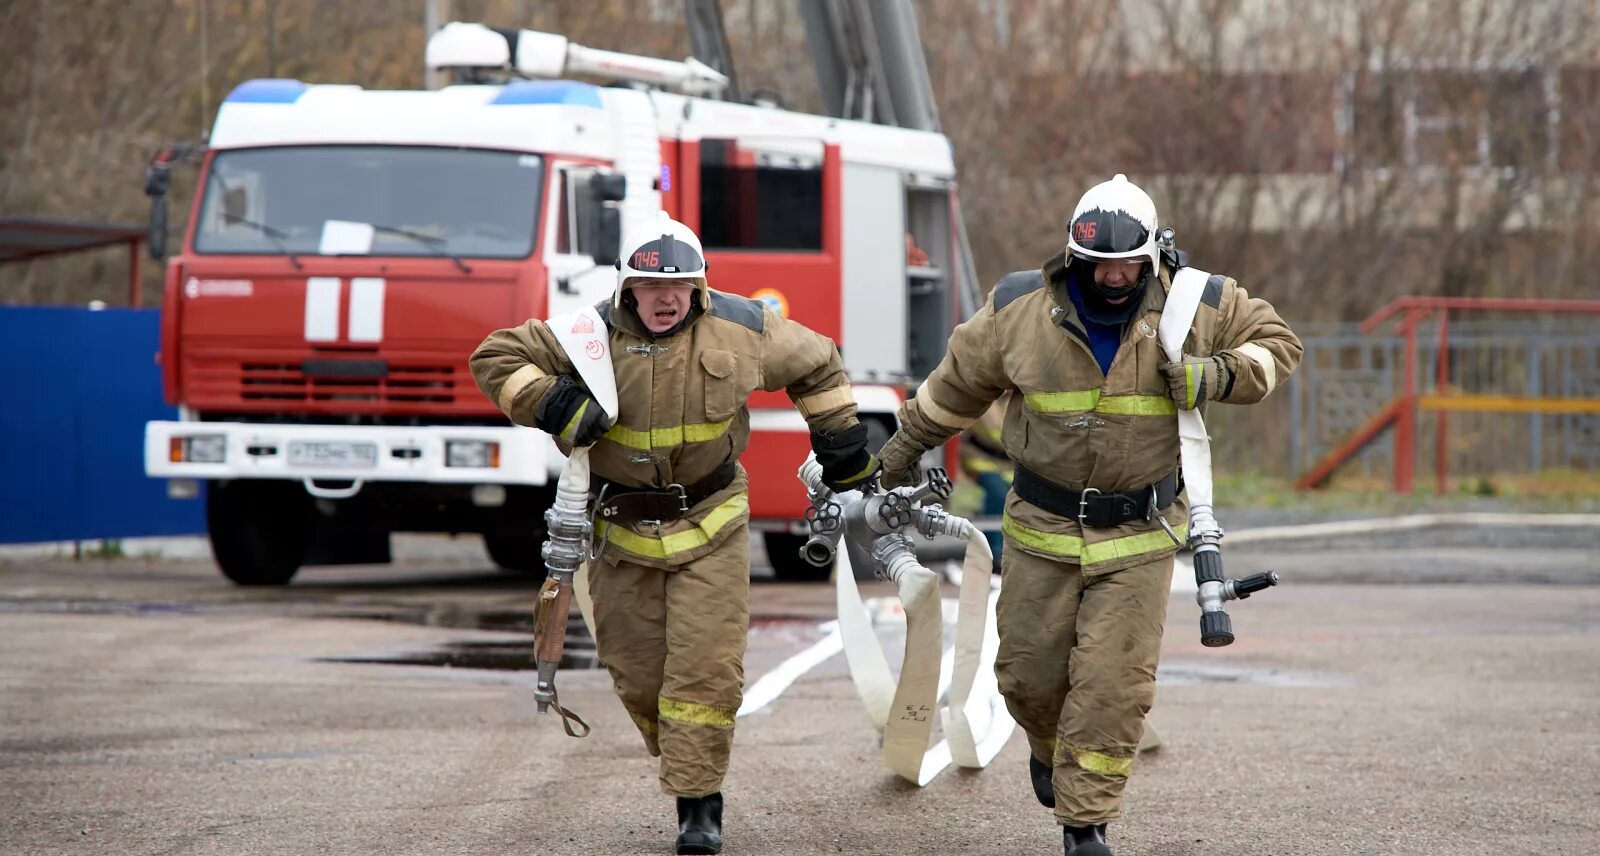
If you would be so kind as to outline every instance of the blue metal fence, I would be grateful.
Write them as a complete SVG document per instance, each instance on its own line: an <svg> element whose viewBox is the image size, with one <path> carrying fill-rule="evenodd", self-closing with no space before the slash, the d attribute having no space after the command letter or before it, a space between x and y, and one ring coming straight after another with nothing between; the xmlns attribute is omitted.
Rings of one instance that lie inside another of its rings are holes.
<svg viewBox="0 0 1600 856"><path fill-rule="evenodd" d="M0 543L97 539L204 532L202 503L167 499L164 481L146 478L143 467L143 426L147 420L175 418L175 409L163 403L156 355L159 348L159 314L156 310L0 307L0 481Z"/></svg>

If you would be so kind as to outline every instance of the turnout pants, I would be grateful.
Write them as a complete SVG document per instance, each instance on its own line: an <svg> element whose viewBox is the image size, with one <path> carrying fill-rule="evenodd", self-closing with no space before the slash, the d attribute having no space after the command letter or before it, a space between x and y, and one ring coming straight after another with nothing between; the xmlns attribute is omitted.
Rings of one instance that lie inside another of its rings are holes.
<svg viewBox="0 0 1600 856"><path fill-rule="evenodd" d="M1172 554L1101 575L1086 576L1077 563L1041 558L1009 544L1003 555L1003 582L997 604L998 649L996 668L1000 690L1014 719L1026 730L1033 756L1052 765L1057 821L1074 826L1103 823L1120 817L1120 802L1155 692L1155 679L1174 562Z"/></svg>
<svg viewBox="0 0 1600 856"><path fill-rule="evenodd" d="M729 761L736 712L742 700L743 664L749 618L749 541L747 525L740 524L709 554L668 570L622 561L596 560L589 573L598 656L613 678L614 688L640 732L650 753L660 757L660 785L667 795L696 798L720 791Z"/></svg>

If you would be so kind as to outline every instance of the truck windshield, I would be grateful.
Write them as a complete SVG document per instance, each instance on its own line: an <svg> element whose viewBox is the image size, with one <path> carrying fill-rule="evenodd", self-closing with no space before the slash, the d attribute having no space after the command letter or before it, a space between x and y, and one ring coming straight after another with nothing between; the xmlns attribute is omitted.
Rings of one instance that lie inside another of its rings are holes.
<svg viewBox="0 0 1600 856"><path fill-rule="evenodd" d="M195 251L204 254L319 254L324 224L331 219L380 225L369 252L374 255L522 258L531 254L535 240L544 165L540 155L424 147L367 146L307 146L221 151L213 158L195 239ZM272 230L248 227L246 221Z"/></svg>

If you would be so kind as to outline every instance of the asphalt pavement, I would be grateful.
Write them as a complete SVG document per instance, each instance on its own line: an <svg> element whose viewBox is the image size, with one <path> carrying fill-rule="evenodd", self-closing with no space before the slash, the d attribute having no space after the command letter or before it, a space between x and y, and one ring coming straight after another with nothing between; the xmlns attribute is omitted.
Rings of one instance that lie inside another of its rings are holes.
<svg viewBox="0 0 1600 856"><path fill-rule="evenodd" d="M603 671L576 668L561 674L562 699L595 727L580 741L532 710L532 673L517 669L534 582L495 572L470 544L408 541L398 565L308 570L287 589L232 588L202 559L76 560L33 556L0 561L0 826L0 852L154 854L407 853L670 854L674 809ZM1138 762L1112 842L1119 856L1226 854L1600 854L1600 567L1593 529L1549 534L1471 532L1243 545L1227 554L1234 575L1273 566L1285 584L1231 607L1240 641L1225 650L1200 647L1193 599L1172 596L1154 724L1165 744ZM803 674L768 707L740 720L727 793L726 854L1060 853L1059 833L1026 784L1026 742L1016 735L987 770L945 772L920 791L881 770L876 741L839 655ZM817 641L833 612L831 587L756 581L746 680L754 680ZM865 585L867 597L888 595L882 583Z"/></svg>

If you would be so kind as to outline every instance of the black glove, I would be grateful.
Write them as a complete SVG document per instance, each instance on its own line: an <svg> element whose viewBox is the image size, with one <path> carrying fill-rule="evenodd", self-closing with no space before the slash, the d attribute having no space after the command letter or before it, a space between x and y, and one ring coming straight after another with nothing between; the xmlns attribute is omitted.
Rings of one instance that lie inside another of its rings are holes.
<svg viewBox="0 0 1600 856"><path fill-rule="evenodd" d="M836 492L859 489L873 478L879 469L879 462L866 448L868 432L865 424L860 423L838 432L814 432L810 435L816 458L822 469L822 479L825 486Z"/></svg>
<svg viewBox="0 0 1600 856"><path fill-rule="evenodd" d="M612 421L599 404L580 384L569 376L561 375L536 409L535 424L541 429L557 437L568 445L575 448L592 445L611 427Z"/></svg>

